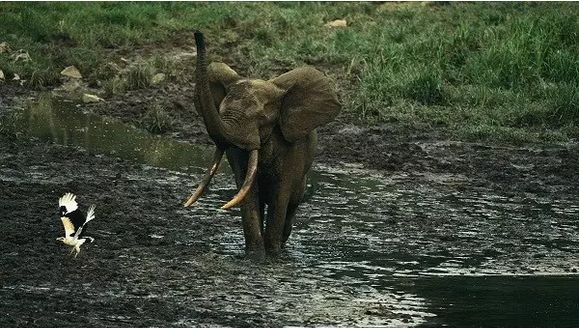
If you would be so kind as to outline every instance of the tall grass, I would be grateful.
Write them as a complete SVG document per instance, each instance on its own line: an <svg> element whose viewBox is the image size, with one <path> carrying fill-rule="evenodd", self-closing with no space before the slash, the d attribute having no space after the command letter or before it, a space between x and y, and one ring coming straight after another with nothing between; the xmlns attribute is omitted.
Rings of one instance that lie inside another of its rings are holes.
<svg viewBox="0 0 579 328"><path fill-rule="evenodd" d="M57 83L55 72L69 65L76 65L84 75L94 79L115 78L96 72L121 50L129 52L144 45L168 46L174 43L192 45L191 29L203 29L207 35L211 59L226 61L244 75L268 78L299 65L310 64L324 71L336 81L345 109L364 122L377 123L396 120L409 125L434 125L445 128L455 136L470 139L515 140L514 135L535 135L539 139L579 137L579 36L579 7L572 3L454 3L450 5L407 3L35 3L0 3L0 41L8 41L14 49L25 48L31 55L33 62L14 62L0 53L0 68L9 75L16 73L34 82L33 86L53 85ZM130 88L148 87L146 71L126 86ZM335 19L346 19L349 27L333 29L324 27L325 23Z"/></svg>

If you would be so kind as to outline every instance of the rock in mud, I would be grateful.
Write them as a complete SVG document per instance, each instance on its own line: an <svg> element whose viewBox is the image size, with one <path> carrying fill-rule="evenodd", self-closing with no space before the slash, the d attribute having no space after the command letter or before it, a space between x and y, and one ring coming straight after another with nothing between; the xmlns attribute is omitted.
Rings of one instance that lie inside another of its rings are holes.
<svg viewBox="0 0 579 328"><path fill-rule="evenodd" d="M30 56L27 51L23 50L24 49L19 49L19 50L12 54L11 57L12 57L14 62L21 61L27 62L32 60Z"/></svg>
<svg viewBox="0 0 579 328"><path fill-rule="evenodd" d="M18 81L21 86L26 82L26 80L22 80L18 74L14 73L13 79L11 80Z"/></svg>
<svg viewBox="0 0 579 328"><path fill-rule="evenodd" d="M73 80L63 83L63 85L61 87L61 89L66 91L67 92L71 93L81 89L81 83L77 80Z"/></svg>
<svg viewBox="0 0 579 328"><path fill-rule="evenodd" d="M10 48L7 42L1 42L0 45L0 54L2 53L6 53L10 52Z"/></svg>
<svg viewBox="0 0 579 328"><path fill-rule="evenodd" d="M0 70L0 81L4 81L5 80L5 76L2 70Z"/></svg>
<svg viewBox="0 0 579 328"><path fill-rule="evenodd" d="M166 75L163 73L158 73L154 75L151 80L151 83L154 85L158 84L162 82L166 79Z"/></svg>
<svg viewBox="0 0 579 328"><path fill-rule="evenodd" d="M85 103L95 103L104 101L105 100L95 95L85 93L82 97L82 101Z"/></svg>
<svg viewBox="0 0 579 328"><path fill-rule="evenodd" d="M358 135L362 134L364 130L361 128L357 126L353 125L347 125L338 131L339 134L354 135Z"/></svg>
<svg viewBox="0 0 579 328"><path fill-rule="evenodd" d="M347 21L343 19L339 19L327 23L323 26L331 28L347 27Z"/></svg>
<svg viewBox="0 0 579 328"><path fill-rule="evenodd" d="M74 66L71 66L67 67L60 73L61 75L77 79L81 79L82 77L82 76L79 70Z"/></svg>

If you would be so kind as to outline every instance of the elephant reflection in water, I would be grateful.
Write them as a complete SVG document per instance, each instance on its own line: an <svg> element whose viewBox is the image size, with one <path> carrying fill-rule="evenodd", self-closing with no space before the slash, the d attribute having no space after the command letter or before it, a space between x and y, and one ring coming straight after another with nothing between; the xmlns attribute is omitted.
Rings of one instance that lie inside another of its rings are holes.
<svg viewBox="0 0 579 328"><path fill-rule="evenodd" d="M270 80L249 79L241 77L225 63L206 63L206 54L203 33L195 32L197 51L195 107L203 119L208 133L215 143L216 147L212 165L197 189L186 202L184 206L190 206L202 195L216 171L225 152L234 174L239 192L221 208L228 209L240 204L246 251L261 253L278 253L287 241L292 229L296 210L305 192L307 176L312 164L317 142L316 128L333 120L340 111L341 106L329 80L319 71L312 67L303 67L295 69Z"/></svg>

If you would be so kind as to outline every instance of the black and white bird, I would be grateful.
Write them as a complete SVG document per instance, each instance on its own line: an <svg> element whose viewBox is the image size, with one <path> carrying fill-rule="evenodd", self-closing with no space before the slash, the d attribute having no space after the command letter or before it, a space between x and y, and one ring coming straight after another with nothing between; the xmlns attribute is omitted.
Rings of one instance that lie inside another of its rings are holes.
<svg viewBox="0 0 579 328"><path fill-rule="evenodd" d="M84 235L86 224L95 218L95 206L93 205L89 207L86 218L78 208L75 195L71 193L67 193L60 198L59 199L59 211L62 223L64 228L65 236L55 239L58 241L62 241L64 244L72 247L70 254L76 251L75 258L80 252L80 246L84 244L86 241L93 242L95 238L89 237Z"/></svg>

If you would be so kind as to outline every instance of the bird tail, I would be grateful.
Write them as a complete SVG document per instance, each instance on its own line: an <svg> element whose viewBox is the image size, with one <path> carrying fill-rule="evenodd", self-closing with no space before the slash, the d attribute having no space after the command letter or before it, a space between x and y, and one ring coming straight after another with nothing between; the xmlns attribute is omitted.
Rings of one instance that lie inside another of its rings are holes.
<svg viewBox="0 0 579 328"><path fill-rule="evenodd" d="M90 221L94 219L95 217L95 210L96 206L95 205L91 205L88 210L86 219L85 224Z"/></svg>
<svg viewBox="0 0 579 328"><path fill-rule="evenodd" d="M70 193L66 193L66 194L59 198L59 207L65 206L68 209L72 208L77 207L77 203L75 199L76 197L74 194ZM73 210L68 210L71 211Z"/></svg>

